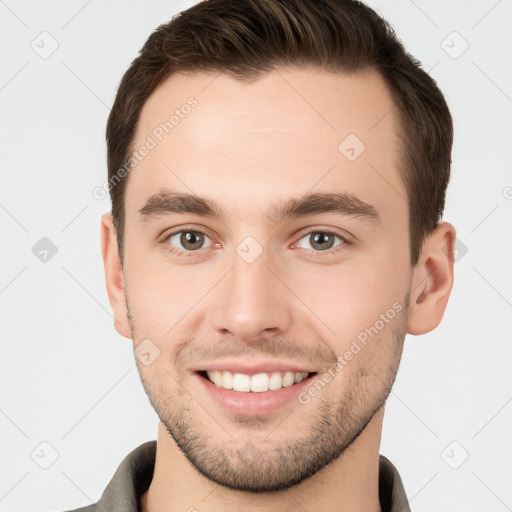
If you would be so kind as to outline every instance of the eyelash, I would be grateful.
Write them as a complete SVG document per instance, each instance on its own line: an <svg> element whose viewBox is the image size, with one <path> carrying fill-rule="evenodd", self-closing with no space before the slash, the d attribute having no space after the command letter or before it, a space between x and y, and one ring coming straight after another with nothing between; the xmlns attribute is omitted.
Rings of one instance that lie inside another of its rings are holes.
<svg viewBox="0 0 512 512"><path fill-rule="evenodd" d="M305 233L300 236L297 241L298 242L308 235L319 233L331 235L339 238L343 242L334 248L333 248L322 251L316 250L307 250L312 252L313 257L322 257L325 255L332 255L336 253L340 250L343 250L345 245L351 245L351 242L344 236L334 230L326 229L316 229ZM168 251L175 255L179 256L185 253L187 257L193 257L202 250L201 249L190 251L177 249L168 243L169 238L174 235L186 232L200 233L210 238L207 232L201 229L195 228L182 228L182 229L166 234L162 238L159 243L163 244Z"/></svg>

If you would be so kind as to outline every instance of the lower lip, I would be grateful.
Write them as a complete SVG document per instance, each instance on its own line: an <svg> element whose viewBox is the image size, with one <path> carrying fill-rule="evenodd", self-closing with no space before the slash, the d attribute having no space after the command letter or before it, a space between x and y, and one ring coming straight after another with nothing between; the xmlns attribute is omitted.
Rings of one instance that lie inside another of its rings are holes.
<svg viewBox="0 0 512 512"><path fill-rule="evenodd" d="M284 405L297 397L302 390L311 384L316 373L311 375L302 381L287 387L283 387L277 390L270 390L266 392L240 392L219 387L206 378L197 373L196 377L200 380L208 393L219 403L227 409L232 412L249 416L255 416L268 413Z"/></svg>

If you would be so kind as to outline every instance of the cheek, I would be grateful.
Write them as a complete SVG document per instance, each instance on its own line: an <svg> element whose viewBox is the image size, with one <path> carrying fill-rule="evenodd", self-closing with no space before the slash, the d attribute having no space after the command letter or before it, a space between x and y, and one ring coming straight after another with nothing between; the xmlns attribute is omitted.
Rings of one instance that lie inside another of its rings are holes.
<svg viewBox="0 0 512 512"><path fill-rule="evenodd" d="M195 285L191 287L189 278L178 272L170 273L169 268L165 269L149 263L142 263L143 259L135 256L125 262L125 276L127 296L130 309L135 325L138 338L148 337L172 339L173 328L192 306L194 297L201 291Z"/></svg>
<svg viewBox="0 0 512 512"><path fill-rule="evenodd" d="M298 296L303 300L319 323L319 328L324 332L327 328L327 338L333 339L333 349L343 350L346 345L360 333L377 322L382 316L394 317L398 306L393 304L403 302L407 286L407 276L395 271L385 264L381 265L377 263L372 265L352 265L340 266L338 270L333 267L315 270L313 280L309 277L303 277L295 280L295 290ZM325 283L321 287L318 283Z"/></svg>

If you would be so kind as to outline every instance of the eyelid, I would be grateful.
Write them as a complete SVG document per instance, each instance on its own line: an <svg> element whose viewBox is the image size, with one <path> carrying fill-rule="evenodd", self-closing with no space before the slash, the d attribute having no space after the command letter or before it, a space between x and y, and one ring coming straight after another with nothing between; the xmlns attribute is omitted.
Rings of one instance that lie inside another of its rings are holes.
<svg viewBox="0 0 512 512"><path fill-rule="evenodd" d="M329 227L309 227L302 230L295 236L297 241L301 239L308 234L320 232L321 233L327 233L335 235L339 237L346 243L350 243L355 241L355 237L346 231L339 228Z"/></svg>

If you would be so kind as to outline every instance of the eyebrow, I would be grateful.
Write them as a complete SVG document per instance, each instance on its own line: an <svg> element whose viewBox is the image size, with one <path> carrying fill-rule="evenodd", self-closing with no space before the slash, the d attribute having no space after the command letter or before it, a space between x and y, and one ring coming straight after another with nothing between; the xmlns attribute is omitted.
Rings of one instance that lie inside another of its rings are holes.
<svg viewBox="0 0 512 512"><path fill-rule="evenodd" d="M293 198L271 206L265 217L271 223L276 223L289 218L298 218L325 213L334 213L344 216L349 216L361 218L366 221L380 223L381 218L377 210L371 205L362 201L356 195L345 193L337 193L319 192L307 194L299 198ZM145 204L139 211L141 221L147 221L160 216L172 214L189 214L217 218L227 221L231 217L230 213L210 199L197 196L193 194L175 192L169 189L164 189L150 196Z"/></svg>

